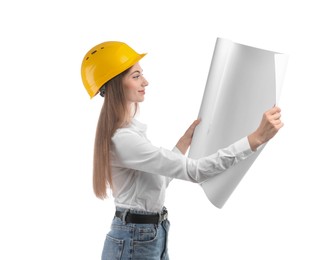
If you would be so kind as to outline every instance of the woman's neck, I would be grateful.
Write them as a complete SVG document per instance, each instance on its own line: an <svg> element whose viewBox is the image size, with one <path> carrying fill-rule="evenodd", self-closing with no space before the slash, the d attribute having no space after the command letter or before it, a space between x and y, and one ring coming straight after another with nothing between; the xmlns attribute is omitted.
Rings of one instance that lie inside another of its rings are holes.
<svg viewBox="0 0 323 260"><path fill-rule="evenodd" d="M132 120L136 114L137 110L137 104L132 102L128 104L127 109L124 120L122 126L125 126L131 123Z"/></svg>

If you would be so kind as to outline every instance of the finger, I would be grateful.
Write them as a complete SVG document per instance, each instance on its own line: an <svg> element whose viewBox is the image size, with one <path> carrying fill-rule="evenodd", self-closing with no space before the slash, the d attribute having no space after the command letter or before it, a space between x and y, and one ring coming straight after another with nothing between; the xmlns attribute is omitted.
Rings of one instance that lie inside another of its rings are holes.
<svg viewBox="0 0 323 260"><path fill-rule="evenodd" d="M281 120L276 120L272 122L272 124L275 128L276 127L281 124L282 124Z"/></svg>
<svg viewBox="0 0 323 260"><path fill-rule="evenodd" d="M268 110L265 114L270 115L272 115L276 113L280 113L281 111L282 110L278 107L276 106Z"/></svg>
<svg viewBox="0 0 323 260"><path fill-rule="evenodd" d="M197 119L192 123L198 125L201 121L201 119L199 118Z"/></svg>
<svg viewBox="0 0 323 260"><path fill-rule="evenodd" d="M186 131L184 135L192 136L194 131L195 131L196 126L200 123L200 121L202 120L198 119L194 121L189 127Z"/></svg>
<svg viewBox="0 0 323 260"><path fill-rule="evenodd" d="M200 119L196 119L191 125L190 128L196 129L194 128L199 124L201 120Z"/></svg>
<svg viewBox="0 0 323 260"><path fill-rule="evenodd" d="M281 114L280 113L276 113L272 115L272 118L275 120L277 120L281 118Z"/></svg>
<svg viewBox="0 0 323 260"><path fill-rule="evenodd" d="M271 109L272 111L272 113L280 113L281 111L280 107L276 106Z"/></svg>
<svg viewBox="0 0 323 260"><path fill-rule="evenodd" d="M275 132L277 132L285 125L281 122L278 124L274 125L274 128L273 128Z"/></svg>

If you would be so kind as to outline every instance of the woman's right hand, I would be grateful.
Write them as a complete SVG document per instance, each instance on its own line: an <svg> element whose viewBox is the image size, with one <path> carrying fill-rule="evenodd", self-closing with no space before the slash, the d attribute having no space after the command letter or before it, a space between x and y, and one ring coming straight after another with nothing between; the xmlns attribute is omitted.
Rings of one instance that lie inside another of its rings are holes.
<svg viewBox="0 0 323 260"><path fill-rule="evenodd" d="M256 151L259 146L265 143L275 136L277 133L283 126L284 125L281 120L281 110L279 107L275 106L274 107L270 109L264 113L261 121L259 126L256 131L249 135L248 138L250 146L253 151Z"/></svg>
<svg viewBox="0 0 323 260"><path fill-rule="evenodd" d="M198 119L194 121L186 131L182 137L181 137L176 146L181 152L182 154L186 154L186 153L188 149L191 144L194 132L196 127L200 122L202 120Z"/></svg>

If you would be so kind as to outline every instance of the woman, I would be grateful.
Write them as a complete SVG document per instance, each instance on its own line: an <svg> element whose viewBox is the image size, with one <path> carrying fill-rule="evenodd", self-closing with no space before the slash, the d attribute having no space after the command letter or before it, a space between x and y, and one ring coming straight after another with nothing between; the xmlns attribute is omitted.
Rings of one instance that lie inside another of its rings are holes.
<svg viewBox="0 0 323 260"><path fill-rule="evenodd" d="M146 54L139 54L126 44L121 42L104 42L92 48L84 57L81 70L83 83L91 98L98 93L105 98L98 122L95 143L94 156L93 183L94 191L97 197L103 199L107 197L107 188L112 190L116 208L116 212L112 224L111 229L106 238L102 254L102 260L117 259L168 259L167 246L167 235L169 227L169 222L167 218L167 211L164 205L165 191L170 181L174 178L199 183L223 171L251 155L258 147L272 138L283 125L280 119L280 110L277 106L265 112L258 128L248 136L210 156L196 160L191 159L184 156L191 143L192 137L199 120L195 120L178 142L172 151L153 146L146 137L146 126L134 118L139 103L145 100L145 88L149 85L143 74L139 61Z"/></svg>

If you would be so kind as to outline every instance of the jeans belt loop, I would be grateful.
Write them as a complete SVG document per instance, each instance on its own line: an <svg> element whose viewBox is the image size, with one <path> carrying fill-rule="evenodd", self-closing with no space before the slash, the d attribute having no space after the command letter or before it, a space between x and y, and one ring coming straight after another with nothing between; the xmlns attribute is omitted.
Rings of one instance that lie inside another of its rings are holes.
<svg viewBox="0 0 323 260"><path fill-rule="evenodd" d="M130 211L130 209L126 209L123 213L122 215L122 219L123 223L127 224L126 219L127 216Z"/></svg>

